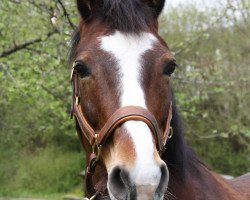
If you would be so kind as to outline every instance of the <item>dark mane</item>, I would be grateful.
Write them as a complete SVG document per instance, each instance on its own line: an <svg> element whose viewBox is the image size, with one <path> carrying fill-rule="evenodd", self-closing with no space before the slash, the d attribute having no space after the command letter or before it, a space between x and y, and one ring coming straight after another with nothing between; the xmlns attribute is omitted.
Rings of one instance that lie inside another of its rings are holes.
<svg viewBox="0 0 250 200"><path fill-rule="evenodd" d="M173 114L172 118L171 125L173 129L173 136L168 142L166 146L167 149L161 157L167 164L170 169L170 170L174 170L181 178L185 179L186 175L188 171L197 172L198 172L197 167L200 164L204 165L202 163L197 156L193 151L186 143L184 137L184 131L181 119L178 113L178 111L174 97L172 94L173 98L173 106L172 110Z"/></svg>
<svg viewBox="0 0 250 200"><path fill-rule="evenodd" d="M110 29L114 30L118 30L123 32L138 33L143 30L144 30L149 26L151 26L154 20L153 13L154 13L152 8L146 4L139 0L107 0L100 3L96 4L93 8L92 14L87 21L90 22L97 19L101 20L101 22L106 24Z"/></svg>

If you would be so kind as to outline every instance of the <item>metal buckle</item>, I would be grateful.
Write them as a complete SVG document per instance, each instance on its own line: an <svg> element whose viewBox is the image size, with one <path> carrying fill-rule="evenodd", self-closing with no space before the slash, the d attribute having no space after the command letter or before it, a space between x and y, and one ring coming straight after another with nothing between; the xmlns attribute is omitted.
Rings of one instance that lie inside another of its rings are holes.
<svg viewBox="0 0 250 200"><path fill-rule="evenodd" d="M173 130L171 126L170 125L169 132L168 139L171 139L173 135Z"/></svg>
<svg viewBox="0 0 250 200"><path fill-rule="evenodd" d="M96 160L95 161L97 162L99 160L101 152L102 146L103 145L99 145L98 147L97 143L96 139L97 139L98 134L95 134L95 143L92 147L92 153L96 153Z"/></svg>
<svg viewBox="0 0 250 200"><path fill-rule="evenodd" d="M72 68L70 77L72 81L73 77L73 76L75 69L75 65L76 67L75 63L76 64L74 61Z"/></svg>

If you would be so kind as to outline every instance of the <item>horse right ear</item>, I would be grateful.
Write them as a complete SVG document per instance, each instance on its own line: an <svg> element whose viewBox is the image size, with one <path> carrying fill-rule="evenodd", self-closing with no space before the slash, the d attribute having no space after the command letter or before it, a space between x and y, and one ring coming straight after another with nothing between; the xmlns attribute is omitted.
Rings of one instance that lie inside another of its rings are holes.
<svg viewBox="0 0 250 200"><path fill-rule="evenodd" d="M77 0L77 4L78 10L81 16L84 20L86 20L91 17L92 12L92 8L93 0Z"/></svg>
<svg viewBox="0 0 250 200"><path fill-rule="evenodd" d="M146 3L153 9L155 16L155 17L159 18L158 17L162 11L164 7L165 1L166 0L144 0L142 1Z"/></svg>

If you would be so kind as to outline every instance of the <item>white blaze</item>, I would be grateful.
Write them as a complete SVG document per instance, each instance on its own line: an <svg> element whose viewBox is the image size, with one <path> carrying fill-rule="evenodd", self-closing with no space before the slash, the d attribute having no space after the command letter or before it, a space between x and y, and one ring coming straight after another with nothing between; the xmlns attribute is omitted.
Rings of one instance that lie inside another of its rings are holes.
<svg viewBox="0 0 250 200"><path fill-rule="evenodd" d="M139 35L134 35L124 34L118 31L117 31L112 35L100 37L102 49L112 54L115 58L117 60L121 75L121 96L120 103L120 107L132 105L140 106L146 108L146 104L143 90L140 83L142 63L141 64L142 55L148 50L152 49L153 45L157 40L151 33L143 33ZM149 128L145 123L136 121L129 121L124 124L134 143L136 154L136 164L131 174L131 177L136 185L158 185L160 177L160 170L155 161L153 156L154 148L152 135Z"/></svg>

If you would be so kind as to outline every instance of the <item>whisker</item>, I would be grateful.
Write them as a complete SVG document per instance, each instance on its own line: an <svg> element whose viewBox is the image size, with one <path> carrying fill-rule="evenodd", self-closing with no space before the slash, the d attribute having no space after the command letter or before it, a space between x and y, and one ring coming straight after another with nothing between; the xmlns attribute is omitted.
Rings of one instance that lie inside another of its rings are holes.
<svg viewBox="0 0 250 200"><path fill-rule="evenodd" d="M164 199L168 200L172 200L177 199L175 195L174 195L168 190L167 190L164 196Z"/></svg>

